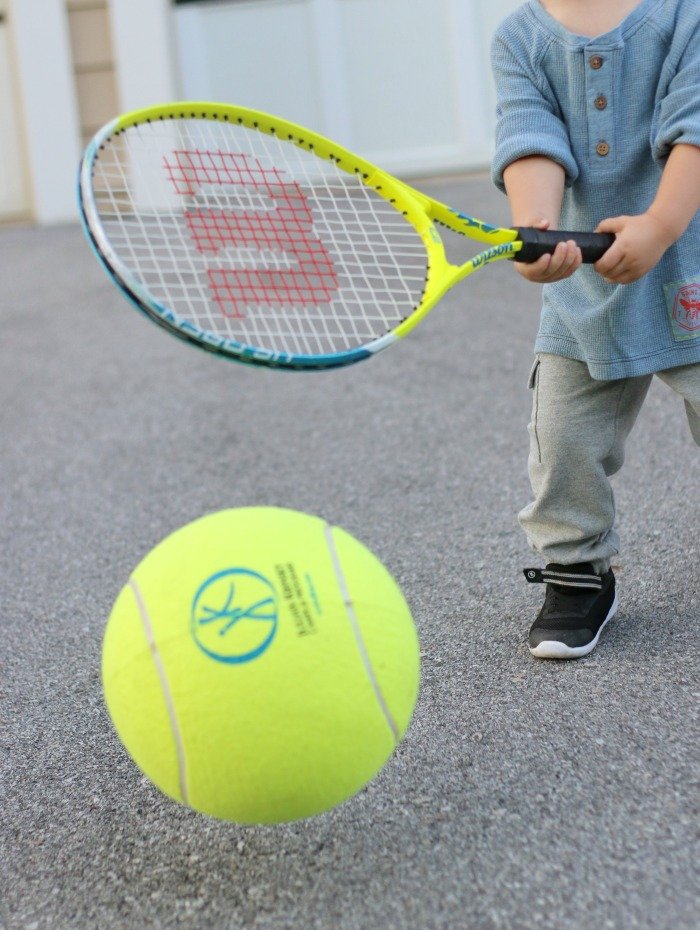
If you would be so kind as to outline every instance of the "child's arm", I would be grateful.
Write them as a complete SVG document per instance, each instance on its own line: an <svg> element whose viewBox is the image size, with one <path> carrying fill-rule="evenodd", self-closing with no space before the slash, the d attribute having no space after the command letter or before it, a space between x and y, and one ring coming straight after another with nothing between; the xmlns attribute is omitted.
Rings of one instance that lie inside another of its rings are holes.
<svg viewBox="0 0 700 930"><path fill-rule="evenodd" d="M668 158L654 202L644 214L609 218L600 223L596 231L616 233L616 241L594 267L607 280L618 285L635 282L655 266L669 247L682 235L700 207L700 147L681 143L674 146Z"/></svg>
<svg viewBox="0 0 700 930"><path fill-rule="evenodd" d="M565 184L565 172L562 166L549 158L538 156L530 156L513 161L504 171L503 178L511 209L513 226L529 226L544 229L557 226L561 209ZM527 279L536 283L552 283L568 277L575 272L582 262L581 251L573 242L559 243L553 255L544 255L533 264L515 263L516 270Z"/></svg>

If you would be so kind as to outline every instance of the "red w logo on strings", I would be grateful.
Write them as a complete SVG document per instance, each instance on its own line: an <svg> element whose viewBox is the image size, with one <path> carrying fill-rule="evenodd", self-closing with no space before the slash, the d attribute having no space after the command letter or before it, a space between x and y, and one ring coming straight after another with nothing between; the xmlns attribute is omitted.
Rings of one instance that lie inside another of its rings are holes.
<svg viewBox="0 0 700 930"><path fill-rule="evenodd" d="M186 208L184 216L197 251L206 257L236 249L238 263L247 267L210 268L207 272L209 287L224 316L242 319L251 307L314 306L331 301L340 287L330 254L314 231L311 209L299 184L284 179L283 172L263 166L256 158L243 154L216 151L174 150L173 161L163 159L168 176L178 195L191 196L209 188L213 202L219 197L222 206Z"/></svg>

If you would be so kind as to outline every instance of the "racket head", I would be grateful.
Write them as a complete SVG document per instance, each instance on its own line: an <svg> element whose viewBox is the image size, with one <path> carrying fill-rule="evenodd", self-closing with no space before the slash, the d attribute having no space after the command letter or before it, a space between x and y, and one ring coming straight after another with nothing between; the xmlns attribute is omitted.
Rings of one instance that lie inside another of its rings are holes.
<svg viewBox="0 0 700 930"><path fill-rule="evenodd" d="M442 242L430 215L432 202L363 159L323 137L286 120L246 108L217 103L183 102L137 110L108 123L88 145L80 165L79 204L85 232L98 258L119 288L141 312L176 336L209 351L241 362L293 369L333 368L369 358L412 330L450 286L466 272L447 263Z"/></svg>

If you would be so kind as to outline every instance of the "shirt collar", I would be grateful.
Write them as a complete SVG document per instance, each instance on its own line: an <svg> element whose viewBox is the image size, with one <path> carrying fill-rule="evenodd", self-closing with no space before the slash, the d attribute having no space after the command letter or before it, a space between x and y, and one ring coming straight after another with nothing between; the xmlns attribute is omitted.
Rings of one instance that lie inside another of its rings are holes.
<svg viewBox="0 0 700 930"><path fill-rule="evenodd" d="M660 5L665 0L641 0L635 8L613 29L608 32L594 37L579 35L571 32L567 29L546 11L540 0L529 0L529 6L531 11L541 24L551 33L563 40L566 44L577 47L618 45L625 39L627 35L649 15L652 9Z"/></svg>

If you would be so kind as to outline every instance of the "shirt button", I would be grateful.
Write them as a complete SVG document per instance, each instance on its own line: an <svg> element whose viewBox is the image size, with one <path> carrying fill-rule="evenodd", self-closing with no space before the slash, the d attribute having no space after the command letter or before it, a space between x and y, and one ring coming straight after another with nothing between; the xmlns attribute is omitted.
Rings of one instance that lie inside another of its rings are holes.
<svg viewBox="0 0 700 930"><path fill-rule="evenodd" d="M604 157L608 155L610 151L610 147L608 143L604 141L600 141L596 147L596 151L599 156Z"/></svg>
<svg viewBox="0 0 700 930"><path fill-rule="evenodd" d="M598 70L603 66L604 60L602 56L598 55L592 55L589 60L590 67L594 70Z"/></svg>
<svg viewBox="0 0 700 930"><path fill-rule="evenodd" d="M596 108L600 111L605 110L608 104L607 97L601 94L595 99L594 103Z"/></svg>

